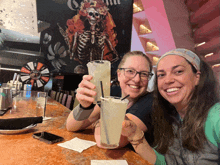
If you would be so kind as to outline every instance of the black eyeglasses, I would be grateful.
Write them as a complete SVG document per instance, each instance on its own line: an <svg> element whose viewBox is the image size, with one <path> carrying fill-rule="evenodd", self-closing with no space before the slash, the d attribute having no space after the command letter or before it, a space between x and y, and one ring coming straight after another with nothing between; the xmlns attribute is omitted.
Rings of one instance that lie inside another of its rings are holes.
<svg viewBox="0 0 220 165"><path fill-rule="evenodd" d="M124 75L129 78L131 79L134 78L138 73L142 81L143 80L150 80L153 75L153 73L145 71L139 72L136 71L136 70L129 68L119 68L119 70L124 70Z"/></svg>

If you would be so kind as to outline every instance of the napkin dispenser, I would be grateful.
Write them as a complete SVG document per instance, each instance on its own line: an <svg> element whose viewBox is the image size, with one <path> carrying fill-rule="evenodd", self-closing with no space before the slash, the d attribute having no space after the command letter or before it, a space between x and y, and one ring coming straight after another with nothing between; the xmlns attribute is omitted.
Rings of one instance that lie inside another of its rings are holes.
<svg viewBox="0 0 220 165"><path fill-rule="evenodd" d="M13 102L11 90L9 87L3 87L1 88L0 89L0 110L7 110L12 104L12 100Z"/></svg>

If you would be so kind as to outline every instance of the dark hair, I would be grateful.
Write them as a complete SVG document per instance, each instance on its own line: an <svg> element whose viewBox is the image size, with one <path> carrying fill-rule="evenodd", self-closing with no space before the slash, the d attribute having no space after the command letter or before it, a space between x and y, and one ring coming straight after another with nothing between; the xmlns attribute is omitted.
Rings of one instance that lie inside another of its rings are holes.
<svg viewBox="0 0 220 165"><path fill-rule="evenodd" d="M212 69L205 61L201 60L200 64L201 68L200 72L201 72L199 83L196 87L188 106L186 114L183 120L181 136L182 142L183 147L193 152L197 151L202 149L204 142L208 139L206 139L204 127L208 114L209 110L215 103L219 102L219 85ZM154 109L153 114L154 136L154 145L157 151L164 154L168 151L168 147L172 145L174 137L175 136L172 124L177 121L176 118L178 114L174 106L172 105L160 95L157 85L157 78L156 78L154 98L154 102L153 105ZM190 64L194 73L198 72L197 71L190 62L189 64Z"/></svg>
<svg viewBox="0 0 220 165"><path fill-rule="evenodd" d="M150 73L152 70L152 63L148 56L141 51L130 51L132 52L127 52L123 57L118 66L118 68L122 68L121 67L125 62L128 57L135 56L142 56L143 57L148 61L150 69Z"/></svg>

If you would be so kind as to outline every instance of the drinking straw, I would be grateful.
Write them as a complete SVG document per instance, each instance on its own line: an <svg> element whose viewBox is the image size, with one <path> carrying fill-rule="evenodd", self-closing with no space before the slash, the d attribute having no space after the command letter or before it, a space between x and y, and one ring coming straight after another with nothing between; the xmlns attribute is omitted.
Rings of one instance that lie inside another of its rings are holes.
<svg viewBox="0 0 220 165"><path fill-rule="evenodd" d="M129 95L128 93L128 95L121 99L121 101L122 101L131 95Z"/></svg>
<svg viewBox="0 0 220 165"><path fill-rule="evenodd" d="M104 123L103 124L106 135L107 139L106 137L107 143L108 145L109 143L109 139L108 138L109 136L107 130L105 121L103 120ZM102 96L104 99L104 95L103 88L102 81L100 81L100 84Z"/></svg>
<svg viewBox="0 0 220 165"><path fill-rule="evenodd" d="M104 95L103 88L102 81L100 81L100 84L102 96L104 99Z"/></svg>

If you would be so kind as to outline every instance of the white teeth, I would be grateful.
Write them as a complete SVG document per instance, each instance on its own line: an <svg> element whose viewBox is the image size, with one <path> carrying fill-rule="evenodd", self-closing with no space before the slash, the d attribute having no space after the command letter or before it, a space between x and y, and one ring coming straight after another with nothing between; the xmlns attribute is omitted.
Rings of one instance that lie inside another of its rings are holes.
<svg viewBox="0 0 220 165"><path fill-rule="evenodd" d="M167 89L168 94L170 92L178 91L180 89L178 88L169 88L171 89Z"/></svg>
<svg viewBox="0 0 220 165"><path fill-rule="evenodd" d="M138 89L138 86L134 86L130 85L131 88Z"/></svg>

